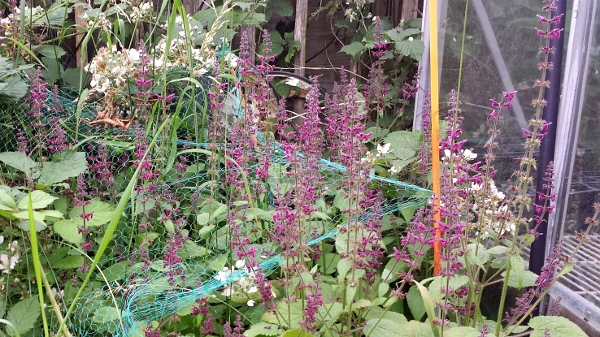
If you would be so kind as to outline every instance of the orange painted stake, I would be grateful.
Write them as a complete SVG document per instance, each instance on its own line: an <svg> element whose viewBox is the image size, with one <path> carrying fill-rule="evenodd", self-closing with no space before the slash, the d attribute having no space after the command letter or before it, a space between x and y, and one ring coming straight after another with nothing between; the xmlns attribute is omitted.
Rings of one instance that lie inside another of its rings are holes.
<svg viewBox="0 0 600 337"><path fill-rule="evenodd" d="M431 129L432 171L433 199L434 218L436 222L434 224L435 234L434 247L434 275L439 275L441 264L441 248L440 246L441 232L439 228L439 222L441 222L440 211L440 162L439 139L439 76L438 43L438 29L437 6L437 0L429 0L428 7L429 7L430 55L430 72L431 94Z"/></svg>

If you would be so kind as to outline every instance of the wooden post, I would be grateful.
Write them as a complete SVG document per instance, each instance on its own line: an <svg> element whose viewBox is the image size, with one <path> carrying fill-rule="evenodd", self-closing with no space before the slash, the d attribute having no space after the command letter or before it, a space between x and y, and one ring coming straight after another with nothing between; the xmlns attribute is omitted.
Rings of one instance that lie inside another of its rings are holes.
<svg viewBox="0 0 600 337"><path fill-rule="evenodd" d="M406 20L417 18L418 14L418 0L403 0L402 6L402 10L401 19Z"/></svg>
<svg viewBox="0 0 600 337"><path fill-rule="evenodd" d="M247 39L248 41L248 47L250 54L252 64L255 64L257 47L257 40L256 42L257 31L256 27L252 25L242 25L241 30L246 32Z"/></svg>
<svg viewBox="0 0 600 337"><path fill-rule="evenodd" d="M189 15L194 15L200 6L201 1L195 0L182 0L182 3L186 11Z"/></svg>
<svg viewBox="0 0 600 337"><path fill-rule="evenodd" d="M306 49L306 37L308 13L308 0L297 0L296 5L295 23L294 32L294 40L300 42L301 46L300 50L295 53L294 60L294 73L305 77ZM294 111L297 115L301 115L304 109L304 102L299 99L294 102Z"/></svg>
<svg viewBox="0 0 600 337"><path fill-rule="evenodd" d="M88 47L83 45L82 46L82 42L84 37L84 33L81 29L77 28L76 31L75 41L76 51L75 49L77 67L84 67L88 62L88 57L87 51L82 59L81 50ZM84 26L87 22L79 17L84 13L85 9L82 5L77 5L74 7L74 11L75 21L76 25Z"/></svg>

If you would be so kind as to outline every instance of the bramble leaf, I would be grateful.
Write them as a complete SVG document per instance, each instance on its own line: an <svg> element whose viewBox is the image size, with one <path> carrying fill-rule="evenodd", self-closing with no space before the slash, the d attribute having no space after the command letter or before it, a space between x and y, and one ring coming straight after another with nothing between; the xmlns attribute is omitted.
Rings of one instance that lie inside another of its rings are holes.
<svg viewBox="0 0 600 337"><path fill-rule="evenodd" d="M34 327L41 312L40 309L40 304L37 295L25 299L18 302L9 309L6 318L9 321L13 324L14 328L7 327L7 333L12 336L16 335L16 333L23 335Z"/></svg>

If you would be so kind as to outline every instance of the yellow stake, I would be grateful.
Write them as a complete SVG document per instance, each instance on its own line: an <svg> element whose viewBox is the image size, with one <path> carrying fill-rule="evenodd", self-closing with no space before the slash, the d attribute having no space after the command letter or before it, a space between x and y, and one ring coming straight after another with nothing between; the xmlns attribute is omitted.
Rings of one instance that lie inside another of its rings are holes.
<svg viewBox="0 0 600 337"><path fill-rule="evenodd" d="M441 222L440 211L440 162L439 139L439 76L438 43L438 33L437 0L430 0L428 6L429 6L430 54L430 69L431 97L431 139L432 161L432 174L434 218L436 222L434 224L435 231L434 252L434 275L438 275L440 271L441 261L441 249L440 244L441 232L439 228L439 223Z"/></svg>

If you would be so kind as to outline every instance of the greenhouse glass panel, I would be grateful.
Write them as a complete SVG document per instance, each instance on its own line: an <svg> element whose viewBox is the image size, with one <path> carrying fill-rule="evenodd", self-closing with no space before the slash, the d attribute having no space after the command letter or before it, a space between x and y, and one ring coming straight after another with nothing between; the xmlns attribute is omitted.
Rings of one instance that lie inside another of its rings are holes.
<svg viewBox="0 0 600 337"><path fill-rule="evenodd" d="M556 222L566 252L574 249L577 242L575 233L587 229L586 218L593 216L594 212L593 204L600 201L600 142L598 136L600 121L599 109L600 105L600 13L596 8L596 16L592 17L593 23L587 33L591 36L589 55L587 59L587 67L584 71L586 80L583 89L583 99L579 113L580 119L572 138L564 141L577 144L566 160L571 166L570 177L563 186L565 190L563 204L557 203L559 210L563 215ZM574 270L565 277L562 282L575 293L586 299L596 306L600 308L600 236L598 230L593 228L589 242L585 243L583 247L576 257L576 264ZM560 113L571 115L576 113L571 109L565 106Z"/></svg>
<svg viewBox="0 0 600 337"><path fill-rule="evenodd" d="M483 154L485 145L489 137L487 132L489 127L486 118L490 111L490 99L499 99L503 91L518 91L513 107L506 115L500 139L500 150L497 154L499 175L499 183L509 178L516 167L513 158L522 155L523 128L527 127L527 121L535 113L529 102L539 91L533 88L533 82L539 75L536 56L540 45L534 30L538 22L536 16L539 11L540 2L531 0L472 0L468 9L466 19L466 27L463 47L463 21L466 3L464 0L449 0L448 4L443 57L441 88L442 95L459 88L459 76L461 76L460 97L464 119L462 127L470 146L475 148L476 152ZM461 48L464 52L461 74L460 60Z"/></svg>

